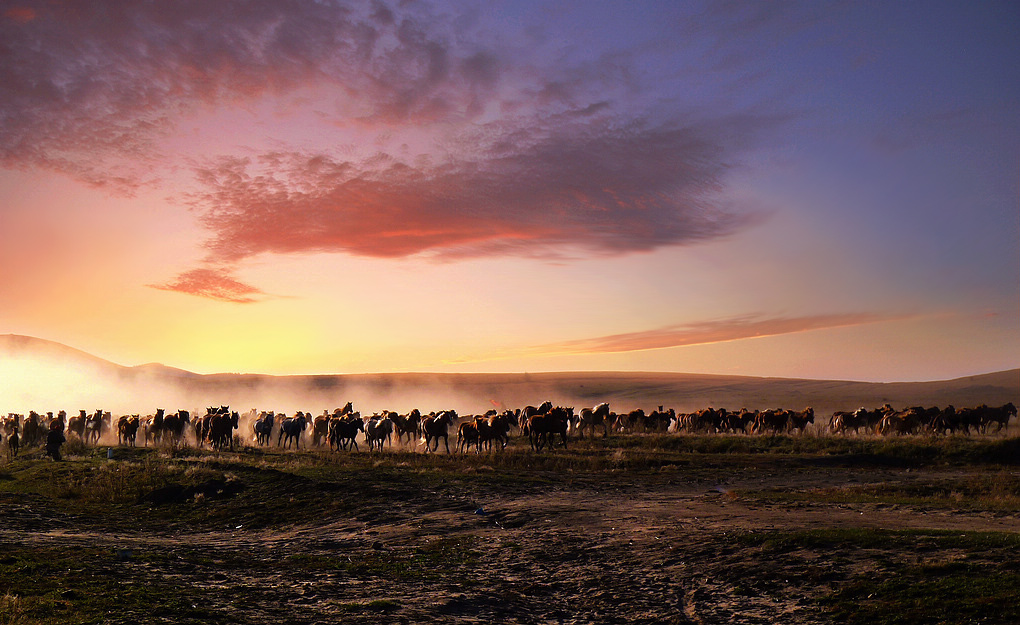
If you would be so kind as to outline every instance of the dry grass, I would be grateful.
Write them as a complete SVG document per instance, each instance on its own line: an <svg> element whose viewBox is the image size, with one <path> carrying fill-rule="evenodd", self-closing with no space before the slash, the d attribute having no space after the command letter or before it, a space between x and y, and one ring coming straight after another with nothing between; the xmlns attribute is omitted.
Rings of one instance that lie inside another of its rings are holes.
<svg viewBox="0 0 1020 625"><path fill-rule="evenodd" d="M27 614L22 602L19 597L8 592L3 595L0 599L0 625L21 625L29 622Z"/></svg>

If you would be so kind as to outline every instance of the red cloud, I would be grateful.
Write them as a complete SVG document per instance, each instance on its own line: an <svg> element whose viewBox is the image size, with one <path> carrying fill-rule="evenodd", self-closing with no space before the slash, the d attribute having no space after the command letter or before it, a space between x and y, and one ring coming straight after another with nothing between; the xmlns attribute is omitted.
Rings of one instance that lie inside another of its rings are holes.
<svg viewBox="0 0 1020 625"><path fill-rule="evenodd" d="M22 24L29 22L36 19L37 15L36 11L29 7L13 7L6 10L3 15L7 18L17 23Z"/></svg>
<svg viewBox="0 0 1020 625"><path fill-rule="evenodd" d="M747 225L754 217L723 210L713 202L722 171L721 148L711 141L711 126L682 128L612 127L595 128L588 126L536 130L536 137L518 136L516 143L504 143L479 157L426 168L395 162L382 169L316 156L275 154L260 162L228 158L198 174L209 190L193 198L214 236L209 243L214 262L236 262L259 253L336 252L375 257L400 257L417 254L450 257L509 254L551 255L588 254L618 254L721 237Z"/></svg>
<svg viewBox="0 0 1020 625"><path fill-rule="evenodd" d="M157 148L184 117L197 111L247 104L265 95L285 96L310 86L331 96L314 104L326 127L357 125L395 133L424 124L442 138L440 164L423 165L385 155L369 163L344 162L332 154L311 155L287 152L246 160L220 159L198 173L204 191L190 196L211 233L209 263L222 269L192 269L164 288L230 301L253 301L259 290L234 280L228 269L247 258L262 253L335 252L374 257L432 256L616 254L712 239L737 231L755 217L728 210L714 201L723 174L739 143L773 122L733 116L711 121L649 99L650 110L636 110L625 54L607 68L600 61L553 63L460 28L455 33L443 5L426 3L352 4L275 0L170 3L111 0L100 3L44 3L37 18L23 23L0 19L0 167L54 169L115 192L128 193L142 184L158 184L160 173L182 164L166 160ZM272 136L285 147L289 137Z"/></svg>
<svg viewBox="0 0 1020 625"><path fill-rule="evenodd" d="M261 290L241 282L233 278L228 271L205 268L198 268L186 272L180 275L175 281L159 285L148 285L154 288L162 290L173 291L234 303L252 303L260 300L257 296L264 295Z"/></svg>

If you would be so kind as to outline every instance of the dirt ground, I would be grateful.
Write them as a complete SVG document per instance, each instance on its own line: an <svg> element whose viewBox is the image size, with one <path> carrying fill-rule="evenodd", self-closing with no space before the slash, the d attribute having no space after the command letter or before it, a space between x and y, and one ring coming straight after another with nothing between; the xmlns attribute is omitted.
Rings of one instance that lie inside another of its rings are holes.
<svg viewBox="0 0 1020 625"><path fill-rule="evenodd" d="M944 549L927 551L858 549L824 552L795 545L788 550L765 549L748 535L857 528L1020 532L1016 514L885 503L822 503L769 498L767 492L807 492L844 487L922 484L948 479L982 478L981 469L816 468L794 471L748 468L738 473L721 467L718 477L690 476L679 470L634 475L625 472L567 477L538 486L480 489L473 492L442 488L395 497L389 492L374 502L283 529L251 529L242 523L214 531L181 528L110 532L90 530L91 519L48 518L30 505L5 502L0 544L30 544L35 548L88 549L103 555L90 564L89 575L118 582L126 593L137 585L181 589L187 605L171 604L142 614L135 607L111 608L102 622L370 623L774 623L799 624L835 622L817 601L850 579L929 559L951 559L960 555ZM976 557L994 560L1008 556L992 552Z"/></svg>

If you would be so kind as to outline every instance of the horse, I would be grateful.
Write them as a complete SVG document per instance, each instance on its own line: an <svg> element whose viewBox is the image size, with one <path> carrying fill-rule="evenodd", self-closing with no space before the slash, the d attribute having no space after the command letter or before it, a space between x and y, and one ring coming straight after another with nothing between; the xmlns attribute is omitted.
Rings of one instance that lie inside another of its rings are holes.
<svg viewBox="0 0 1020 625"><path fill-rule="evenodd" d="M300 437L302 433L307 426L307 421L304 413L299 411L292 417L288 417L283 420L281 424L281 429L278 438L278 446L282 445L287 448L291 440L294 440L296 448L300 450Z"/></svg>
<svg viewBox="0 0 1020 625"><path fill-rule="evenodd" d="M434 415L430 415L422 419L422 429L423 433L422 442L424 442L426 451L437 451L440 437L444 440L444 445L448 454L450 453L448 442L449 436L448 430L457 419L457 413L453 410L446 410ZM433 439L435 440L435 447L430 446Z"/></svg>
<svg viewBox="0 0 1020 625"><path fill-rule="evenodd" d="M985 407L983 411L982 420L982 429L986 432L988 426L993 423L997 425L996 433L1003 431L1008 429L1010 418L1018 414L1016 406L1011 402L999 407Z"/></svg>
<svg viewBox="0 0 1020 625"><path fill-rule="evenodd" d="M485 422L482 417L476 417L473 419L460 423L458 429L457 448L459 453L464 453L468 447L475 446L476 453L480 451L481 445L480 440L481 436L480 429L481 424Z"/></svg>
<svg viewBox="0 0 1020 625"><path fill-rule="evenodd" d="M341 417L335 417L330 421L329 440L331 449L335 450L344 449L359 449L356 440L358 431L365 431L365 424L359 413L355 412Z"/></svg>
<svg viewBox="0 0 1020 625"><path fill-rule="evenodd" d="M487 427L483 430L480 430L480 439L479 443L486 446L486 449L491 449L493 440L500 444L500 449L504 449L509 442L509 434L511 426L516 415L511 410L506 410L502 413L488 417Z"/></svg>
<svg viewBox="0 0 1020 625"><path fill-rule="evenodd" d="M99 437L102 429L102 411L98 410L90 415L86 415L83 430L83 437L86 443L98 442Z"/></svg>
<svg viewBox="0 0 1020 625"><path fill-rule="evenodd" d="M15 415L15 418L13 428L8 430L8 460L12 459L18 455L20 444L19 429L18 422L20 419L20 415Z"/></svg>
<svg viewBox="0 0 1020 625"><path fill-rule="evenodd" d="M228 414L224 413L218 413L212 417L208 434L209 439L214 449L221 450L229 444L231 451L234 449L233 440L233 430L237 429L239 425L239 414L236 410Z"/></svg>
<svg viewBox="0 0 1020 625"><path fill-rule="evenodd" d="M584 439L584 430L588 427L591 431L591 436L594 437L595 428L600 426L603 430L603 438L608 437L608 420L610 409L610 404L605 402L599 404L593 408L583 408L580 412L580 419L578 427L578 432L579 438Z"/></svg>
<svg viewBox="0 0 1020 625"><path fill-rule="evenodd" d="M80 440L85 440L85 426L88 415L86 410L80 410L79 415L70 417L67 422L67 430L69 433L77 435Z"/></svg>
<svg viewBox="0 0 1020 625"><path fill-rule="evenodd" d="M327 410L323 414L315 417L312 424L312 443L316 448L328 439L328 435L329 425L331 417Z"/></svg>
<svg viewBox="0 0 1020 625"><path fill-rule="evenodd" d="M532 450L541 451L546 444L552 445L555 434L560 434L564 449L567 449L567 430L573 414L573 408L556 407L543 414L531 416L528 427Z"/></svg>
<svg viewBox="0 0 1020 625"><path fill-rule="evenodd" d="M812 407L808 407L803 412L789 412L788 421L788 428L790 432L797 430L803 435L808 424L814 424L814 411Z"/></svg>
<svg viewBox="0 0 1020 625"><path fill-rule="evenodd" d="M401 415L391 416L397 434L398 442L403 442L403 438L406 434L408 444L421 435L421 415L419 409L414 409L406 415Z"/></svg>
<svg viewBox="0 0 1020 625"><path fill-rule="evenodd" d="M253 425L255 441L258 445L263 446L268 445L270 442L275 419L275 413L263 411Z"/></svg>
<svg viewBox="0 0 1020 625"><path fill-rule="evenodd" d="M22 430L20 444L27 446L32 446L38 444L42 438L43 434L42 418L36 411L30 411L28 418L24 421Z"/></svg>
<svg viewBox="0 0 1020 625"><path fill-rule="evenodd" d="M553 408L552 401L546 401L537 407L529 405L521 410L518 417L519 428L523 434L528 434L528 427L530 419L533 415L544 414Z"/></svg>
<svg viewBox="0 0 1020 625"><path fill-rule="evenodd" d="M787 430L789 423L789 411L782 409L768 409L758 413L752 426L752 433L756 434L769 433L773 435L777 435Z"/></svg>
<svg viewBox="0 0 1020 625"><path fill-rule="evenodd" d="M146 420L143 426L144 438L144 443L146 447L151 439L155 445L161 441L162 435L164 415L164 409L159 407L154 415L149 416Z"/></svg>
<svg viewBox="0 0 1020 625"><path fill-rule="evenodd" d="M128 444L134 448L138 429L140 425L140 420L139 415L122 415L118 421L118 445L123 445Z"/></svg>
<svg viewBox="0 0 1020 625"><path fill-rule="evenodd" d="M162 420L161 435L169 435L171 444L176 444L182 441L184 433L185 426L190 423L190 412L185 410L181 410L176 413L164 416Z"/></svg>
<svg viewBox="0 0 1020 625"><path fill-rule="evenodd" d="M393 431L393 422L388 416L373 417L368 423L366 427L366 439L368 442L370 451L377 447L381 451L384 443L391 438Z"/></svg>

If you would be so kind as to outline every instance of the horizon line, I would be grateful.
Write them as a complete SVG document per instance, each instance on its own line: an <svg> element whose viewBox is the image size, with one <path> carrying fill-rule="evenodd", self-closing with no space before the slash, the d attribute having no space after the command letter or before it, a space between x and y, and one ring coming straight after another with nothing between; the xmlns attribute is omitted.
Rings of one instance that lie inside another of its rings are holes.
<svg viewBox="0 0 1020 625"><path fill-rule="evenodd" d="M1020 372L1020 366L955 376L950 378L876 381L872 380L764 375L696 372L669 370L574 369L521 371L445 372L421 370L411 371L399 371L291 373L278 373L227 371L203 373L154 361L135 365L125 365L54 340L14 333L0 334L0 339L25 339L72 351L85 357L103 362L111 366L129 370L147 367L158 367L200 377L227 376L256 376L278 378L311 377L396 376L480 376L572 375L625 375L629 376L654 375L755 379L770 380L801 380L817 382L831 382L873 384L904 384L948 382L973 377Z"/></svg>

